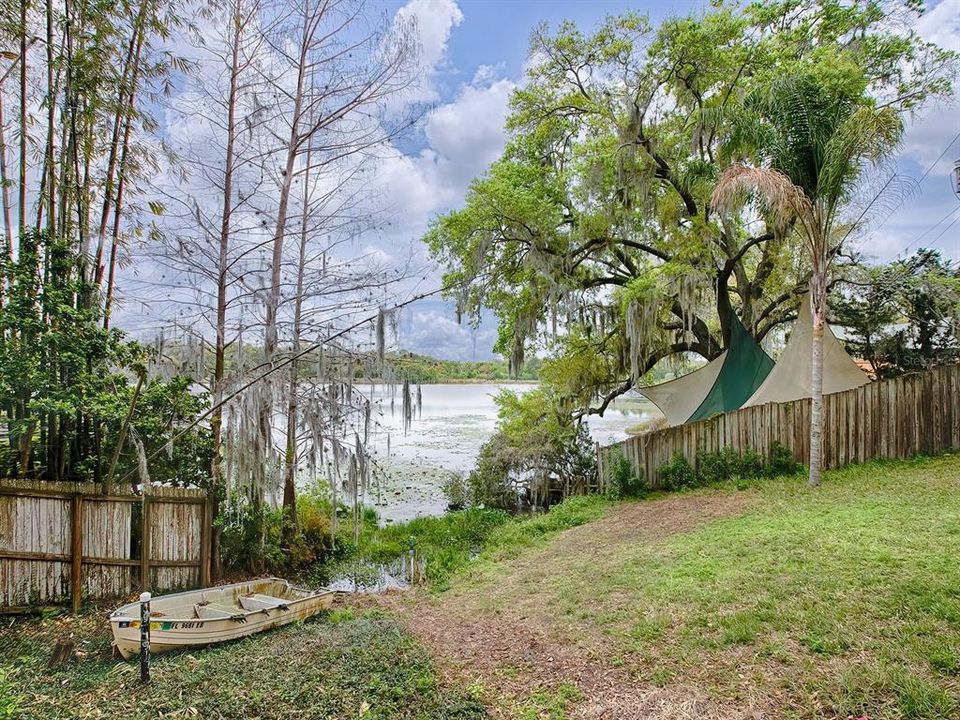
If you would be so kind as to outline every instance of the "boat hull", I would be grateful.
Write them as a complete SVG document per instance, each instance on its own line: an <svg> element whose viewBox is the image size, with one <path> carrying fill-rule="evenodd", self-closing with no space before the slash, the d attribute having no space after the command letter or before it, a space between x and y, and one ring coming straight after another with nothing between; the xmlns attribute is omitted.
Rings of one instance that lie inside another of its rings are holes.
<svg viewBox="0 0 960 720"><path fill-rule="evenodd" d="M151 602L150 652L154 654L184 649L205 647L242 638L273 628L304 620L331 607L336 592L328 590L311 592L295 589L300 598L289 591L280 606L245 609L238 606L235 613L227 617L190 617L183 609L187 607L201 608L218 601L214 607L224 607L223 603L231 599L239 603L239 598L245 598L265 589L265 583L273 583L267 588L276 593L277 584L286 582L272 578L264 581L256 581L158 597ZM138 656L140 649L139 603L132 603L118 609L109 617L115 646L125 660Z"/></svg>

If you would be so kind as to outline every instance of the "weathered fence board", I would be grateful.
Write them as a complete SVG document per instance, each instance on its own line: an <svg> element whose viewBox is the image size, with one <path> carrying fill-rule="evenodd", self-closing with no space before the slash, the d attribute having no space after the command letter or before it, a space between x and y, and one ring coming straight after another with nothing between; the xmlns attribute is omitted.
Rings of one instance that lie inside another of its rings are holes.
<svg viewBox="0 0 960 720"><path fill-rule="evenodd" d="M876 382L849 391L824 396L824 467L833 468L880 458L895 459L960 449L960 365L946 365L924 372ZM810 399L751 407L696 422L651 432L598 450L600 485L606 485L613 457L621 452L654 489L660 485L659 468L678 453L694 464L699 453L716 451L729 447L741 454L748 449L766 456L776 441L788 448L799 462L809 463Z"/></svg>
<svg viewBox="0 0 960 720"><path fill-rule="evenodd" d="M163 591L207 583L210 554L208 524L210 520L210 506L205 493L200 490L149 486L146 498L129 491L116 490L109 496L102 495L102 485L6 480L0 482L0 609L71 602L76 609L82 598L99 599L129 595L135 588Z"/></svg>

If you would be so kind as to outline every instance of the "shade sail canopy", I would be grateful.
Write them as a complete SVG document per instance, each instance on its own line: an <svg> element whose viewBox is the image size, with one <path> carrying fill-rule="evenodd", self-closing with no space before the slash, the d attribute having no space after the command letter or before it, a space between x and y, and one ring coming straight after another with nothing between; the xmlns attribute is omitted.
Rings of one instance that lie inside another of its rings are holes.
<svg viewBox="0 0 960 720"><path fill-rule="evenodd" d="M808 294L801 302L799 316L782 354L773 369L753 395L745 402L744 407L791 401L812 397L812 348L813 330L811 305ZM825 324L823 338L823 394L829 394L849 390L869 383L870 379L846 352L829 327Z"/></svg>
<svg viewBox="0 0 960 720"><path fill-rule="evenodd" d="M688 421L705 419L714 415L739 409L747 399L751 397L764 381L774 366L774 362L763 350L746 330L735 314L732 313L730 346L726 354L723 367L709 392Z"/></svg>
<svg viewBox="0 0 960 720"><path fill-rule="evenodd" d="M730 347L709 363L693 372L676 379L650 387L638 388L638 392L653 402L665 415L668 423L672 426L737 409L749 398L762 383L775 363L759 346L743 326L738 317L733 313L731 324Z"/></svg>
<svg viewBox="0 0 960 720"><path fill-rule="evenodd" d="M639 388L638 391L656 405L664 414L670 426L684 424L698 408L713 386L722 368L727 351L724 351L720 356L694 371L675 379L649 387Z"/></svg>

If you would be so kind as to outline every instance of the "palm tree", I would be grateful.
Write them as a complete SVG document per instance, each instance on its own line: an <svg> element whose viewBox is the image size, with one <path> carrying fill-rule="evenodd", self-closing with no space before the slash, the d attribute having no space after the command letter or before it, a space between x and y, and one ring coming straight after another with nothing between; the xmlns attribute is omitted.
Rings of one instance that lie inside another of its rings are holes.
<svg viewBox="0 0 960 720"><path fill-rule="evenodd" d="M812 391L810 441L810 486L819 485L822 461L823 339L830 264L844 239L837 240L840 217L868 164L875 164L890 154L899 142L903 129L899 114L891 107L881 107L869 96L836 89L805 73L783 77L747 97L730 138L730 150L742 158L725 169L713 192L711 205L721 213L730 213L744 198L753 195L770 222L798 235L805 246L811 264L810 291L813 318Z"/></svg>

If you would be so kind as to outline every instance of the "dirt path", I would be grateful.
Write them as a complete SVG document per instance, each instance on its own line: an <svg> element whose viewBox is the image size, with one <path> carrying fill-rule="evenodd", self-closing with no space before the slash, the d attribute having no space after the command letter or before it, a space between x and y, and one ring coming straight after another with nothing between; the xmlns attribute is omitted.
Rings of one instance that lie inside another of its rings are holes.
<svg viewBox="0 0 960 720"><path fill-rule="evenodd" d="M601 639L594 637L570 638L578 632L575 626L565 625L538 603L537 584L579 567L615 555L624 544L654 542L720 518L735 516L747 511L753 502L752 492L669 496L657 501L620 505L598 521L565 531L542 547L509 561L494 582L433 598L425 593L387 601L414 634L432 650L447 680L481 688L496 718L516 717L521 706L537 691L555 692L574 685L579 692L569 711L571 717L586 720L664 720L676 718L722 719L761 718L765 715L752 708L720 707L695 688L657 687L634 678L625 666L614 667ZM488 602L492 594L504 601L493 605Z"/></svg>

